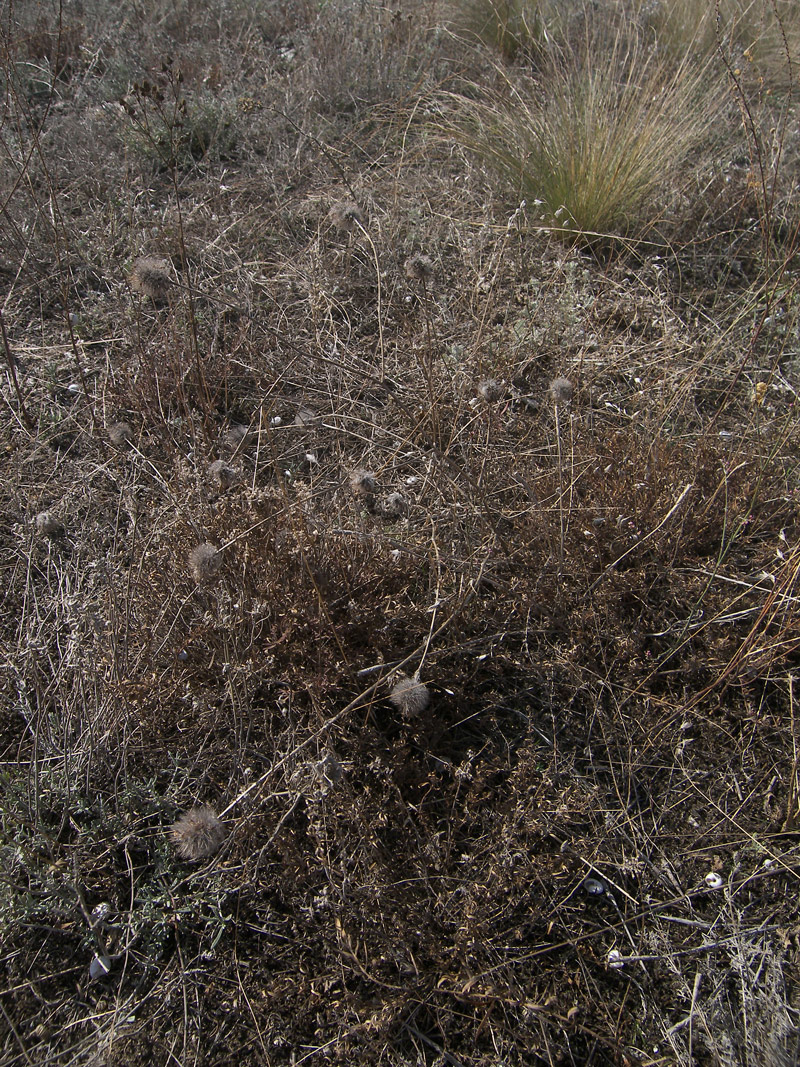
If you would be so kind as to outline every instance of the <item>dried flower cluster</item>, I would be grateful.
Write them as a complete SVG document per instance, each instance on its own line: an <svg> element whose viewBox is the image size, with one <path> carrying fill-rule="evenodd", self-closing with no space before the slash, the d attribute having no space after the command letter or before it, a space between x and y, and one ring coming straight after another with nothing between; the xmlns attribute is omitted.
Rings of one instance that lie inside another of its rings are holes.
<svg viewBox="0 0 800 1067"><path fill-rule="evenodd" d="M190 554L189 561L192 573L196 581L200 584L210 581L217 576L221 567L222 559L222 553L209 543L202 543L194 548Z"/></svg>
<svg viewBox="0 0 800 1067"><path fill-rule="evenodd" d="M382 503L382 512L388 518L395 519L403 517L407 514L409 509L407 500L403 494L399 492L392 492L385 497Z"/></svg>
<svg viewBox="0 0 800 1067"><path fill-rule="evenodd" d="M328 214L328 220L338 231L349 232L364 227L364 218L358 206L352 200L333 203Z"/></svg>
<svg viewBox="0 0 800 1067"><path fill-rule="evenodd" d="M366 469L358 469L351 474L350 479L350 487L354 495L358 498L368 501L372 500L378 489L378 484L374 474Z"/></svg>
<svg viewBox="0 0 800 1067"><path fill-rule="evenodd" d="M133 430L129 423L122 421L113 424L108 431L109 440L116 448L123 448L131 443L133 436Z"/></svg>
<svg viewBox="0 0 800 1067"><path fill-rule="evenodd" d="M429 256L421 253L417 253L409 258L405 264L405 271L406 277L410 280L428 284L433 280L435 272L433 261Z"/></svg>
<svg viewBox="0 0 800 1067"><path fill-rule="evenodd" d="M173 283L171 273L171 265L169 261L163 258L154 256L144 256L135 260L129 278L130 285L133 291L151 299L155 303L165 303L168 299L170 289Z"/></svg>
<svg viewBox="0 0 800 1067"><path fill-rule="evenodd" d="M37 514L35 521L36 528L39 533L45 536L52 538L57 537L63 533L63 524L50 512L44 511Z"/></svg>
<svg viewBox="0 0 800 1067"><path fill-rule="evenodd" d="M418 675L411 677L403 676L397 681L391 691L389 699L401 712L404 718L414 718L426 710L430 702L430 693L427 687L419 681Z"/></svg>
<svg viewBox="0 0 800 1067"><path fill-rule="evenodd" d="M490 378L481 382L478 387L478 394L488 403L494 403L500 401L504 395L504 390L502 384L494 378Z"/></svg>
<svg viewBox="0 0 800 1067"><path fill-rule="evenodd" d="M219 850L226 836L225 826L210 805L204 805L193 808L181 816L171 827L171 835L179 856L183 859L194 862L210 858Z"/></svg>
<svg viewBox="0 0 800 1067"><path fill-rule="evenodd" d="M225 491L235 484L237 477L237 472L226 464L222 459L218 459L210 464L208 470L208 478L215 488L221 492Z"/></svg>
<svg viewBox="0 0 800 1067"><path fill-rule="evenodd" d="M551 400L555 406L563 406L569 403L573 396L573 385L568 379L562 377L554 379L550 384L549 391Z"/></svg>

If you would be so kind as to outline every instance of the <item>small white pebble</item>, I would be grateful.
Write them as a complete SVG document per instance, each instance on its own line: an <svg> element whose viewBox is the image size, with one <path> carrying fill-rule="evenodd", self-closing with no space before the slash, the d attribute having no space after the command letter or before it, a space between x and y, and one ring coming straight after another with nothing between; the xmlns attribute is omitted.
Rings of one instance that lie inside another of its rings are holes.
<svg viewBox="0 0 800 1067"><path fill-rule="evenodd" d="M723 883L722 877L717 872L709 872L705 877L705 882L709 889L716 890L722 887Z"/></svg>

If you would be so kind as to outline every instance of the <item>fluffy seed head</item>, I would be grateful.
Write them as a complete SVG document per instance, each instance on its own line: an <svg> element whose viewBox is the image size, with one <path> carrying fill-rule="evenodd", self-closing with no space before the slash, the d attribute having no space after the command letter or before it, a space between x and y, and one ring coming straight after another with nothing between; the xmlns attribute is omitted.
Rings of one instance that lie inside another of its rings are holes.
<svg viewBox="0 0 800 1067"><path fill-rule="evenodd" d="M129 278L130 285L133 291L151 299L156 303L163 303L167 301L170 289L172 285L171 266L170 262L164 258L153 256L144 256L135 260Z"/></svg>
<svg viewBox="0 0 800 1067"><path fill-rule="evenodd" d="M490 378L481 382L478 387L478 394L488 403L493 403L503 399L504 391L502 384L494 378Z"/></svg>
<svg viewBox="0 0 800 1067"><path fill-rule="evenodd" d="M123 448L131 443L133 436L133 431L131 427L127 422L122 421L113 424L108 431L109 440L116 448Z"/></svg>
<svg viewBox="0 0 800 1067"><path fill-rule="evenodd" d="M237 478L237 472L226 464L222 459L218 459L210 464L207 473L209 479L219 491L224 491L231 487L235 482Z"/></svg>
<svg viewBox="0 0 800 1067"><path fill-rule="evenodd" d="M294 425L301 428L306 428L313 425L317 420L317 415L315 411L305 406L301 406L296 413L294 421Z"/></svg>
<svg viewBox="0 0 800 1067"><path fill-rule="evenodd" d="M406 277L410 280L427 284L433 280L435 270L433 262L429 256L418 253L409 258L405 264L405 271Z"/></svg>
<svg viewBox="0 0 800 1067"><path fill-rule="evenodd" d="M365 469L360 469L353 472L350 477L350 486L354 496L364 499L373 497L378 488L377 481L373 473Z"/></svg>
<svg viewBox="0 0 800 1067"><path fill-rule="evenodd" d="M571 401L573 394L573 385L568 379L561 377L553 380L550 384L549 390L551 401L557 406L562 406L567 404Z"/></svg>
<svg viewBox="0 0 800 1067"><path fill-rule="evenodd" d="M59 536L63 531L62 523L51 513L46 510L37 514L35 521L37 531L43 535L52 538Z"/></svg>
<svg viewBox="0 0 800 1067"><path fill-rule="evenodd" d="M212 580L219 572L222 561L222 553L209 543L202 543L194 548L190 554L189 561L193 576L199 584Z"/></svg>
<svg viewBox="0 0 800 1067"><path fill-rule="evenodd" d="M333 203L328 214L328 221L337 229L344 232L350 232L364 226L364 218L358 206L352 200Z"/></svg>
<svg viewBox="0 0 800 1067"><path fill-rule="evenodd" d="M196 806L181 816L171 827L171 835L180 858L190 861L200 861L211 857L219 850L226 836L225 827L210 805Z"/></svg>
<svg viewBox="0 0 800 1067"><path fill-rule="evenodd" d="M419 681L417 676L412 677L402 676L396 683L391 691L389 699L401 712L404 718L412 718L418 716L428 708L430 701L430 693L427 687Z"/></svg>
<svg viewBox="0 0 800 1067"><path fill-rule="evenodd" d="M398 492L392 492L385 497L382 503L382 512L389 518L400 518L404 516L408 513L408 502L402 493Z"/></svg>

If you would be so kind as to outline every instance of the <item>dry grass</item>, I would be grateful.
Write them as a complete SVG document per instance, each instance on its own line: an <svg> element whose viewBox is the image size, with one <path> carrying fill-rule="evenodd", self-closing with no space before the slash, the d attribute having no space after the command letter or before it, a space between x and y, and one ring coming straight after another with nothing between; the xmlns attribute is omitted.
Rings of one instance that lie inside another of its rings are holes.
<svg viewBox="0 0 800 1067"><path fill-rule="evenodd" d="M720 114L713 199L662 221L661 243L630 245L601 262L515 210L464 149L436 138L444 91L457 73L489 98L487 57L436 29L446 12L410 5L397 12L347 5L215 6L152 5L127 11L116 47L108 10L90 6L67 36L49 8L39 29L3 22L6 122L0 144L4 364L0 533L2 539L0 887L0 1061L10 1064L462 1064L712 1065L766 1067L794 1060L797 1029L797 611L800 546L797 403L800 386L796 242L730 167L752 145L734 107ZM178 152L200 93L236 107L234 154ZM131 267L143 256L169 265L164 301L130 288ZM18 64L47 58L47 91L23 80ZM788 169L771 170L775 205L792 199ZM177 116L140 140L155 112Z"/></svg>

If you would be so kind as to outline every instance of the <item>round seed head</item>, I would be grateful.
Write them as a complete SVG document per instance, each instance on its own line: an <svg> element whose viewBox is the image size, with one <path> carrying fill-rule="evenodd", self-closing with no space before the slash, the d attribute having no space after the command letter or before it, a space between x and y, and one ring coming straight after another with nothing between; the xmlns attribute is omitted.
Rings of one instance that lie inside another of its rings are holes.
<svg viewBox="0 0 800 1067"><path fill-rule="evenodd" d="M563 406L569 403L573 396L573 385L568 379L561 377L553 380L550 384L549 391L551 400L555 406Z"/></svg>
<svg viewBox="0 0 800 1067"><path fill-rule="evenodd" d="M382 506L382 510L384 515L389 518L401 518L407 514L409 509L407 500L401 492L394 492L387 495L383 501Z"/></svg>
<svg viewBox="0 0 800 1067"><path fill-rule="evenodd" d="M373 473L365 469L358 469L351 474L350 479L350 487L354 495L359 498L366 499L372 498L377 491L378 487L377 481Z"/></svg>
<svg viewBox="0 0 800 1067"><path fill-rule="evenodd" d="M163 303L167 301L172 282L171 265L169 261L163 258L154 256L144 256L135 260L129 278L130 285L133 291L151 299L154 303Z"/></svg>
<svg viewBox="0 0 800 1067"><path fill-rule="evenodd" d="M204 805L193 808L181 816L171 827L171 835L179 856L183 859L194 862L210 858L219 850L226 836L225 827L210 805Z"/></svg>
<svg viewBox="0 0 800 1067"><path fill-rule="evenodd" d="M216 577L221 567L222 555L214 546L208 543L202 543L194 548L190 554L189 561L192 574L199 585L210 581Z"/></svg>
<svg viewBox="0 0 800 1067"><path fill-rule="evenodd" d="M421 253L417 253L409 258L405 264L405 272L406 276L409 280L429 284L433 279L435 272L434 264L430 257Z"/></svg>
<svg viewBox="0 0 800 1067"><path fill-rule="evenodd" d="M396 683L391 691L389 699L401 712L404 718L410 719L420 715L430 704L430 693L427 687L419 681L417 677L402 676Z"/></svg>
<svg viewBox="0 0 800 1067"><path fill-rule="evenodd" d="M113 424L108 431L109 440L116 448L123 448L131 443L133 436L133 431L131 427L127 422L122 421Z"/></svg>
<svg viewBox="0 0 800 1067"><path fill-rule="evenodd" d="M478 387L478 394L488 403L494 403L502 399L504 394L504 390L502 384L494 378L490 378L481 382Z"/></svg>
<svg viewBox="0 0 800 1067"><path fill-rule="evenodd" d="M364 226L364 218L357 204L349 200L334 203L329 210L328 217L329 222L337 229L343 232L350 232Z"/></svg>
<svg viewBox="0 0 800 1067"><path fill-rule="evenodd" d="M237 477L237 472L226 464L222 459L218 459L210 464L208 470L208 478L219 491L225 491L235 484Z"/></svg>
<svg viewBox="0 0 800 1067"><path fill-rule="evenodd" d="M50 538L54 538L63 533L63 524L50 512L44 511L37 514L35 521L37 531L41 534Z"/></svg>

